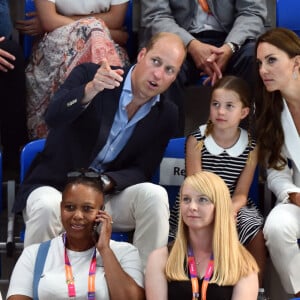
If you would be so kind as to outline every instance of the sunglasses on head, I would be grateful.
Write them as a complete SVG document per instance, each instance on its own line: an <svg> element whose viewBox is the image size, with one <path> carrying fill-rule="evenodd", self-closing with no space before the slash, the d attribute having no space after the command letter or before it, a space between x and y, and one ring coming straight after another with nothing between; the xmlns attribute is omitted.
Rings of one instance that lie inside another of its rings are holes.
<svg viewBox="0 0 300 300"><path fill-rule="evenodd" d="M101 182L101 174L98 173L94 171L90 170L81 170L77 171L72 171L67 173L67 177L70 179L75 178L85 178L89 179L100 180Z"/></svg>

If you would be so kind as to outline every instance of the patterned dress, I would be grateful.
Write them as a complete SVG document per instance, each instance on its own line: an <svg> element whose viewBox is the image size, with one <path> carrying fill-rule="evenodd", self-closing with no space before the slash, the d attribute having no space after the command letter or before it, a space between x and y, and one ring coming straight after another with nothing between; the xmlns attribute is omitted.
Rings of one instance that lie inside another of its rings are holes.
<svg viewBox="0 0 300 300"><path fill-rule="evenodd" d="M225 149L221 147L216 143L211 135L205 136L206 125L202 125L194 132L191 135L195 137L198 142L203 141L203 145L201 151L201 162L203 170L212 172L220 176L225 182L229 189L231 195L233 194L240 175L248 161L250 152L254 149L256 144L255 140L249 138L248 134L245 130L241 128L240 136L238 140L231 148ZM237 216L237 228L240 240L242 244L246 244L253 239L253 238L262 227L264 221L262 216L258 209L252 200L248 199L248 204L240 209ZM170 236L172 239L176 235L179 212L179 197L177 197L175 207L171 212L170 221Z"/></svg>
<svg viewBox="0 0 300 300"><path fill-rule="evenodd" d="M44 35L33 47L33 51L28 65L26 69L27 101L27 122L28 132L31 139L42 138L47 136L47 128L44 119L44 115L51 97L63 82L75 66L85 62L100 63L105 57L110 65L123 67L129 65L129 59L125 50L112 40L109 30L106 25L101 19L97 19L93 17L82 18L70 24L58 28Z"/></svg>

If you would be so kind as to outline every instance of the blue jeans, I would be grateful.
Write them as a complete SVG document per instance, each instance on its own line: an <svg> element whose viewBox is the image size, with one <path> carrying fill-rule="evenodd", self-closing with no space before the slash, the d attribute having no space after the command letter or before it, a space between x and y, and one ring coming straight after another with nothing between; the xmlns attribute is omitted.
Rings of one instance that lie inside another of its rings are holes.
<svg viewBox="0 0 300 300"><path fill-rule="evenodd" d="M10 17L10 11L7 0L0 0L0 37L3 36L4 36L8 39L11 35L12 31L12 23Z"/></svg>

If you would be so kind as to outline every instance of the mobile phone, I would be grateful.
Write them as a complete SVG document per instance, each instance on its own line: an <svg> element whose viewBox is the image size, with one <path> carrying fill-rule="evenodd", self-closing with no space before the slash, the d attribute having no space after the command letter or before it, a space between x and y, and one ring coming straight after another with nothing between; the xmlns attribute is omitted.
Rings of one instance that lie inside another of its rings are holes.
<svg viewBox="0 0 300 300"><path fill-rule="evenodd" d="M97 244L99 237L102 225L102 223L100 222L95 222L94 226L93 227L93 236L95 240L95 244L96 242ZM101 209L103 212L105 209L105 205L103 205Z"/></svg>
<svg viewBox="0 0 300 300"><path fill-rule="evenodd" d="M99 238L100 233L102 224L101 222L95 222L95 226L93 226L93 236L95 240L95 243L97 243Z"/></svg>

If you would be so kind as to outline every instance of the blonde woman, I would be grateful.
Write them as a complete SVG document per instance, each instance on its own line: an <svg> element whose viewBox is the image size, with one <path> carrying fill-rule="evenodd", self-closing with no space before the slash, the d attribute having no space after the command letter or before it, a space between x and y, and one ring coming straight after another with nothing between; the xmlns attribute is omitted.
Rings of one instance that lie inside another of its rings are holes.
<svg viewBox="0 0 300 300"><path fill-rule="evenodd" d="M146 279L145 283L147 300L182 299L204 299L208 300L217 299L222 295L223 300L256 300L258 293L258 267L254 259L239 241L232 212L232 206L229 191L225 183L218 175L206 171L202 171L187 177L183 182L180 193L180 216L177 236L172 247L164 247L153 251L149 257L146 269Z"/></svg>

